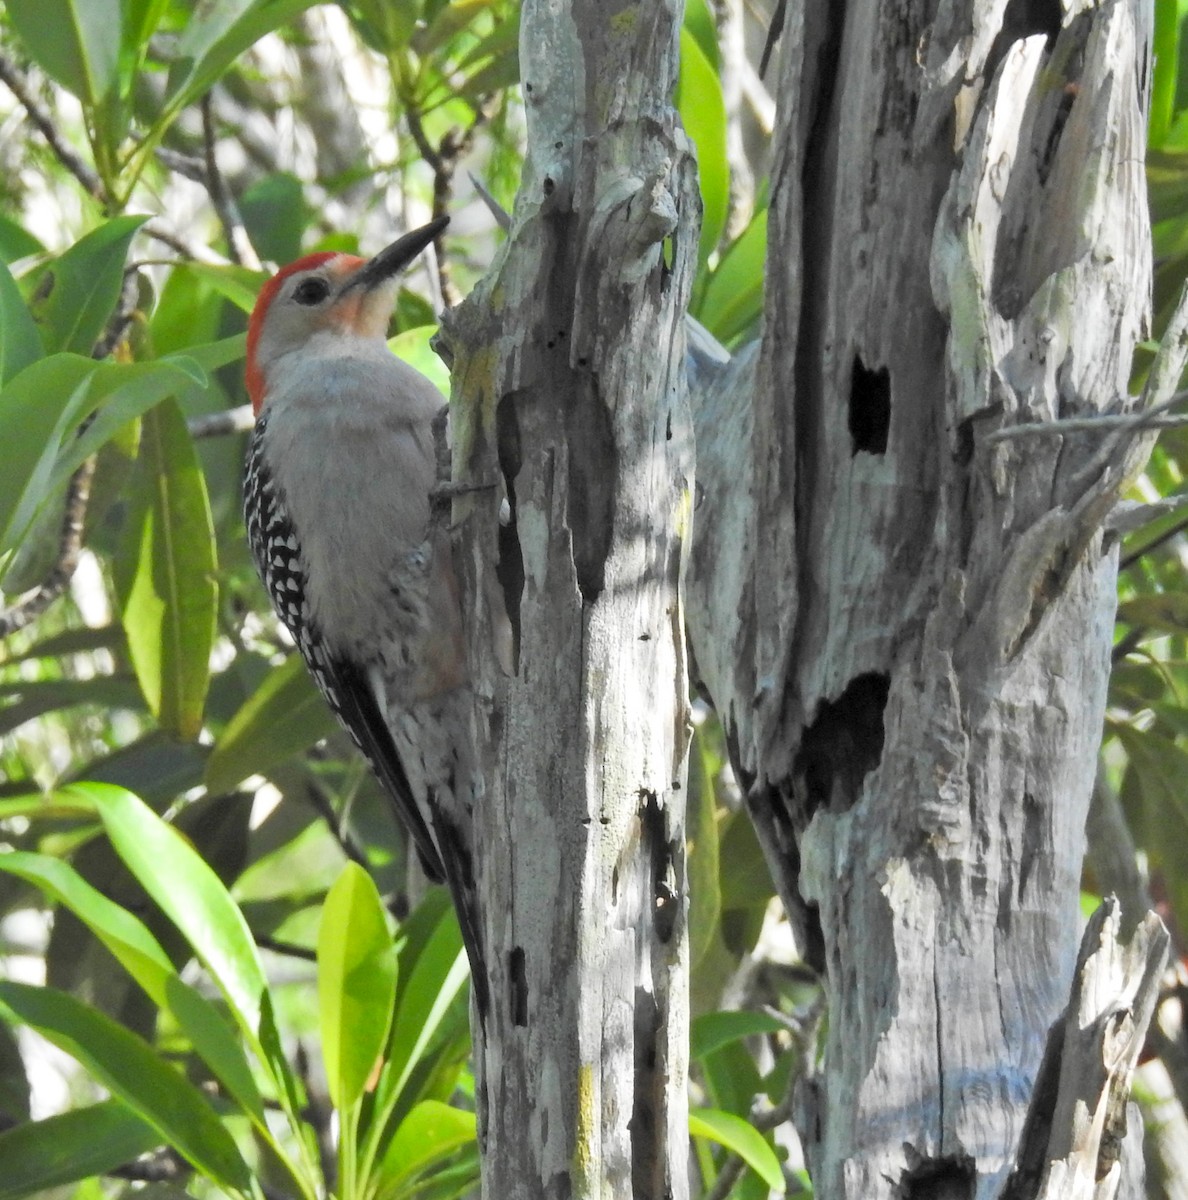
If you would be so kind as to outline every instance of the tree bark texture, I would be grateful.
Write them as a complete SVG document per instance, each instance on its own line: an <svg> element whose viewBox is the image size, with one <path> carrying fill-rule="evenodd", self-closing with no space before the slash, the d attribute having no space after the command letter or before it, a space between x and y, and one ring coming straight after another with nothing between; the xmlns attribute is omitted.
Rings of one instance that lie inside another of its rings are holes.
<svg viewBox="0 0 1188 1200"><path fill-rule="evenodd" d="M1142 0L849 0L788 3L771 197L765 331L761 343L700 374L695 396L699 504L688 594L690 639L698 672L722 716L748 804L806 955L824 971L830 995L825 1069L801 1089L798 1122L818 1197L1002 1196L1012 1173L1050 1027L1067 1004L1077 954L1079 875L1106 693L1115 599L1116 545L1103 526L1148 446L1140 439L1092 434L993 438L997 430L1065 417L1126 410L1131 354L1149 318L1150 255L1143 166L1149 32ZM1159 370L1169 379L1184 365L1181 329Z"/></svg>
<svg viewBox="0 0 1188 1200"><path fill-rule="evenodd" d="M461 574L469 594L489 599L470 631L470 654L481 694L477 726L488 793L476 807L473 848L491 999L485 1021L474 1022L484 1196L491 1200L547 1197L676 1198L687 1195L687 957L683 818L688 719L684 640L679 590L692 507L692 446L682 322L697 252L699 211L693 155L670 105L677 69L681 10L677 0L605 5L529 0L522 11L521 74L528 119L528 158L508 241L490 273L448 321L444 337L453 356L453 469L456 482L487 486L453 502ZM511 619L512 663L501 665L493 648L500 610Z"/></svg>

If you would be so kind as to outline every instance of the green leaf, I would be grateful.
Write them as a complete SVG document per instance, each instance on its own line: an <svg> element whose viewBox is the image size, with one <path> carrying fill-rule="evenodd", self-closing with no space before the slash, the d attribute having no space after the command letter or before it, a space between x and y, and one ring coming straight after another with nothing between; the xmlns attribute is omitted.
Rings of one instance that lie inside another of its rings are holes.
<svg viewBox="0 0 1188 1200"><path fill-rule="evenodd" d="M333 1104L343 1113L359 1101L384 1049L392 1019L396 990L397 964L394 945L378 890L369 874L357 864L349 861L325 898L317 947L320 1026L327 1082Z"/></svg>
<svg viewBox="0 0 1188 1200"><path fill-rule="evenodd" d="M161 120L164 124L209 88L234 60L266 34L293 19L317 0L222 0L222 2L195 6L191 18L178 39L176 60L170 72Z"/></svg>
<svg viewBox="0 0 1188 1200"><path fill-rule="evenodd" d="M93 106L99 103L109 91L117 78L122 21L121 0L7 0L6 9L19 37L30 55L49 76L84 103Z"/></svg>
<svg viewBox="0 0 1188 1200"><path fill-rule="evenodd" d="M134 418L180 388L205 380L197 366L184 358L141 364L100 364L76 354L56 354L32 363L0 391L0 445L4 446L5 468L0 474L0 555L20 544L51 497L58 496L77 467ZM100 405L97 417L82 436L72 436L82 421Z"/></svg>
<svg viewBox="0 0 1188 1200"><path fill-rule="evenodd" d="M90 679L18 681L0 686L0 722L0 734L6 733L26 722L49 712L90 704L106 709L121 708L139 712L142 708L141 696L133 681L126 678L97 676Z"/></svg>
<svg viewBox="0 0 1188 1200"><path fill-rule="evenodd" d="M717 38L717 29L713 14L706 0L687 0L683 23L692 35L708 61L716 72L720 65L720 51Z"/></svg>
<svg viewBox="0 0 1188 1200"><path fill-rule="evenodd" d="M22 370L42 357L43 349L39 331L7 266L0 263L0 386L5 385Z"/></svg>
<svg viewBox="0 0 1188 1200"><path fill-rule="evenodd" d="M1165 632L1182 634L1188 631L1188 592L1161 592L1154 594L1139 596L1119 604L1117 612L1117 619L1133 625L1160 630Z"/></svg>
<svg viewBox="0 0 1188 1200"><path fill-rule="evenodd" d="M744 231L722 255L717 267L710 276L694 315L724 344L729 345L757 322L762 312L764 268L767 246L767 212L765 208L757 213Z"/></svg>
<svg viewBox="0 0 1188 1200"><path fill-rule="evenodd" d="M230 1135L204 1097L185 1077L164 1063L147 1043L104 1015L89 1008L68 994L48 988L0 981L0 1012L9 1020L28 1024L82 1064L92 1075L152 1127L189 1162L221 1186L246 1195L252 1185L250 1172Z"/></svg>
<svg viewBox="0 0 1188 1200"><path fill-rule="evenodd" d="M253 245L262 260L285 264L301 255L303 235L314 214L305 200L302 183L290 173L274 173L256 181L243 195L239 202L240 213Z"/></svg>
<svg viewBox="0 0 1188 1200"><path fill-rule="evenodd" d="M239 1024L253 1040L259 1039L261 1014L267 983L258 952L242 914L216 874L185 840L131 793L112 785L74 784L58 791L66 801L74 796L93 803L120 858L170 920L179 928L226 998Z"/></svg>
<svg viewBox="0 0 1188 1200"><path fill-rule="evenodd" d="M696 145L703 210L698 259L704 263L716 247L721 237L728 211L730 178L726 150L726 113L717 72L688 28L682 26L680 73L677 91L677 104L685 130Z"/></svg>
<svg viewBox="0 0 1188 1200"><path fill-rule="evenodd" d="M120 293L129 245L137 230L148 220L148 216L122 216L113 218L86 235L45 268L38 285L39 292L49 278L49 291L45 299L33 305L34 316L41 327L43 341L47 352L68 352L89 355L115 308Z"/></svg>
<svg viewBox="0 0 1188 1200"><path fill-rule="evenodd" d="M13 1200L103 1174L159 1147L163 1139L156 1129L118 1100L108 1100L43 1120L21 1124L0 1133L0 1163L4 1163L0 1186L0 1200Z"/></svg>
<svg viewBox="0 0 1188 1200"><path fill-rule="evenodd" d="M694 1019L691 1027L690 1056L695 1059L701 1058L729 1044L755 1035L775 1033L785 1030L786 1026L775 1018L765 1013L746 1011L722 1011L706 1014Z"/></svg>
<svg viewBox="0 0 1188 1200"><path fill-rule="evenodd" d="M37 238L17 222L8 217L0 215L0 258L8 265L19 259L46 253L46 248Z"/></svg>
<svg viewBox="0 0 1188 1200"><path fill-rule="evenodd" d="M702 1108L691 1110L689 1114L689 1132L694 1137L706 1138L718 1143L737 1155L761 1177L768 1187L782 1195L786 1190L780 1162L771 1146L751 1124L735 1114L719 1110Z"/></svg>
<svg viewBox="0 0 1188 1200"><path fill-rule="evenodd" d="M216 744L206 767L206 784L213 793L228 791L249 775L262 774L331 734L337 727L333 714L313 683L300 656L294 653L283 663L271 670L257 689L232 718Z"/></svg>
<svg viewBox="0 0 1188 1200"><path fill-rule="evenodd" d="M469 975L469 965L453 908L447 905L431 935L415 958L411 970L402 970L403 986L392 1031L390 1060L385 1070L398 1094L410 1069L430 1043L455 997L464 985Z"/></svg>
<svg viewBox="0 0 1188 1200"><path fill-rule="evenodd" d="M473 1113L456 1108L436 1100L425 1100L415 1105L398 1128L385 1154L381 1168L384 1192L400 1196L409 1194L406 1184L466 1146L473 1145L476 1139L476 1119Z"/></svg>
<svg viewBox="0 0 1188 1200"><path fill-rule="evenodd" d="M396 355L422 373L443 392L443 402L451 387L449 371L446 365L431 347L430 341L438 331L438 326L434 324L408 329L390 340L388 346Z"/></svg>
<svg viewBox="0 0 1188 1200"><path fill-rule="evenodd" d="M66 863L48 856L16 851L0 855L0 869L34 884L50 899L64 905L91 929L157 1007L171 1011L198 1054L246 1111L263 1121L263 1104L245 1059L228 1028L212 1004L180 979L158 941L138 918L97 890Z"/></svg>
<svg viewBox="0 0 1188 1200"><path fill-rule="evenodd" d="M206 375L197 362L187 354L141 363L104 363L99 365L92 382L89 398L97 413L85 432L71 439L59 455L50 478L50 490L62 486L82 462L125 430L129 422L143 415L166 398L181 394L193 386L207 386Z"/></svg>
<svg viewBox="0 0 1188 1200"><path fill-rule="evenodd" d="M16 546L49 492L51 472L64 437L87 403L89 380L98 367L92 360L74 355L57 355L32 363L0 391L0 443L4 448L4 470L0 472L0 555Z"/></svg>
<svg viewBox="0 0 1188 1200"><path fill-rule="evenodd" d="M719 850L717 820L717 803L714 785L713 754L707 740L700 731L694 737L695 759L692 766L691 793L687 838L690 905L689 911L690 967L695 968L713 944L721 912L721 895L719 879Z"/></svg>
<svg viewBox="0 0 1188 1200"><path fill-rule="evenodd" d="M217 614L217 596L214 529L203 474L179 407L171 401L155 408L143 418L141 446L123 552L116 561L116 579L130 655L144 694L162 727L185 740L195 740L201 728Z"/></svg>

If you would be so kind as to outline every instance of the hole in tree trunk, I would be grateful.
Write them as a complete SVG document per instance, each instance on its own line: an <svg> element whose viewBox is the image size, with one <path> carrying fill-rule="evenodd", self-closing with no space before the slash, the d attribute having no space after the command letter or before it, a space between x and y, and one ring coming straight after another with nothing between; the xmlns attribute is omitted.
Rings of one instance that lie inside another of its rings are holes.
<svg viewBox="0 0 1188 1200"><path fill-rule="evenodd" d="M954 1156L945 1158L924 1160L906 1174L900 1193L905 1200L972 1200L975 1193L976 1173L973 1160L967 1156Z"/></svg>
<svg viewBox="0 0 1188 1200"><path fill-rule="evenodd" d="M514 947L509 954L509 1000L513 1024L524 1028L527 1024L528 992L525 963L525 953L522 947Z"/></svg>
<svg viewBox="0 0 1188 1200"><path fill-rule="evenodd" d="M891 383L888 368L868 369L859 357L855 356L852 369L849 408L849 429L852 441L852 455L864 451L880 456L886 452L891 413Z"/></svg>
<svg viewBox="0 0 1188 1200"><path fill-rule="evenodd" d="M805 732L794 763L793 773L805 800L806 819L822 805L836 812L845 812L858 800L865 777L878 766L884 743L883 715L889 694L890 678L886 673L865 673L852 679L837 700L820 702L813 722Z"/></svg>

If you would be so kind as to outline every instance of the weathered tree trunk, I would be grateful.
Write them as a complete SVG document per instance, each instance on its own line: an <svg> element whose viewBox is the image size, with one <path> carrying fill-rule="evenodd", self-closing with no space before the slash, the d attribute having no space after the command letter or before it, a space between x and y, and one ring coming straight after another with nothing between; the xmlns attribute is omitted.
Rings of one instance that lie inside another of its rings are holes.
<svg viewBox="0 0 1188 1200"><path fill-rule="evenodd" d="M490 1013L474 1027L484 1194L489 1200L581 1196L679 1200L686 1195L687 962L683 812L688 713L679 584L691 507L692 454L682 324L696 255L699 206L692 158L670 103L677 72L679 0L608 6L536 0L523 8L520 66L528 117L528 157L508 244L489 275L450 320L446 337L454 357L454 475L459 482L497 484L454 502L466 587L507 610L515 636L514 668L505 674L493 650L491 613L476 621L469 646L486 705L478 728L489 792L475 811L474 853L491 995ZM510 503L510 524L499 527L500 500Z"/></svg>
<svg viewBox="0 0 1188 1200"><path fill-rule="evenodd" d="M1115 599L1116 541L1102 529L1142 451L1131 435L995 436L1064 417L1126 410L1131 353L1147 322L1151 265L1142 160L1149 38L1144 1L810 0L788 4L769 230L766 323L762 346L735 357L696 396L699 506L689 594L690 635L697 666L722 715L750 809L806 953L825 972L830 996L825 1070L801 1090L798 1122L818 1197L1000 1196L1008 1186L1030 1108L1050 1102L1035 1087L1050 1028L1067 1004L1077 955L1079 871L1105 700ZM1173 383L1184 363L1181 329L1159 375ZM1036 1178L1016 1176L1009 1194L1022 1198ZM1096 1164L1091 1154L1088 1189L1044 1194L1093 1195Z"/></svg>

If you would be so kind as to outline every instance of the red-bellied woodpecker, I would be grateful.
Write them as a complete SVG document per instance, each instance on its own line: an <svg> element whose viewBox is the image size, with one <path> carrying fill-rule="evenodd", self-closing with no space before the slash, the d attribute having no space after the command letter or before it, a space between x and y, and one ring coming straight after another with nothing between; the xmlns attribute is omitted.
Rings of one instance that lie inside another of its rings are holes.
<svg viewBox="0 0 1188 1200"><path fill-rule="evenodd" d="M433 424L445 401L431 381L390 353L385 340L399 273L446 227L444 217L399 239L371 260L335 253L312 254L287 266L264 285L248 325L246 380L257 419L247 457L244 504L249 544L277 614L291 632L317 684L366 757L412 838L428 875L451 886L472 965L480 1012L487 1008L469 849L470 812L481 788L468 751L470 706L459 595L445 530L432 519L431 494L437 481Z"/></svg>

